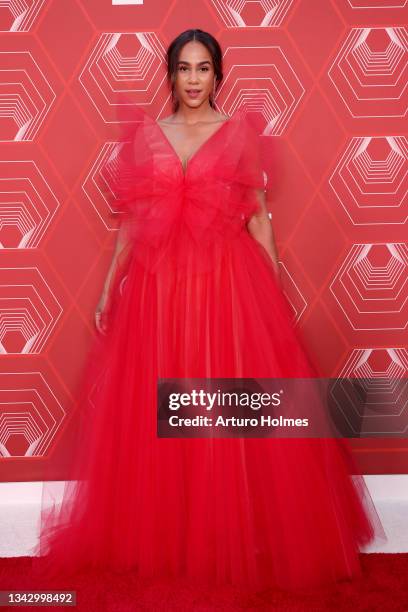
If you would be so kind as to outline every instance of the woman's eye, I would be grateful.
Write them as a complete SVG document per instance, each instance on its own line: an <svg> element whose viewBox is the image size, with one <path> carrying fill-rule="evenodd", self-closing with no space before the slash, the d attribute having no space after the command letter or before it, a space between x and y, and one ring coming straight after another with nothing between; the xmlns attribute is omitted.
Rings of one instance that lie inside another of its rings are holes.
<svg viewBox="0 0 408 612"><path fill-rule="evenodd" d="M188 70L187 66L179 66L178 69L179 71L183 72L187 70ZM199 69L202 71L206 72L210 69L209 68L208 66L204 66Z"/></svg>

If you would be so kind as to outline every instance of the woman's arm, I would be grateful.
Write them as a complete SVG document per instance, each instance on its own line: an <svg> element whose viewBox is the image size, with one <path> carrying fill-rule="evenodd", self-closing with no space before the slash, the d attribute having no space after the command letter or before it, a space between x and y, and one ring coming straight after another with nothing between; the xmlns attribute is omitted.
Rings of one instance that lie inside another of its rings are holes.
<svg viewBox="0 0 408 612"><path fill-rule="evenodd" d="M95 323L98 331L105 333L106 331L107 323L104 311L109 300L112 281L114 277L121 254L125 252L129 240L128 235L128 224L126 218L121 221L117 235L115 247L111 262L104 284L101 296L96 307L95 314Z"/></svg>
<svg viewBox="0 0 408 612"><path fill-rule="evenodd" d="M128 224L126 219L122 219L117 235L115 247L110 267L108 271L106 279L104 284L103 293L108 294L111 284L117 265L117 261L119 256L126 247L128 243Z"/></svg>
<svg viewBox="0 0 408 612"><path fill-rule="evenodd" d="M277 278L280 279L280 272L278 262L278 256L273 231L272 225L266 205L265 191L261 189L257 189L256 192L260 206L260 210L251 216L251 217L247 223L247 227L249 234L264 247L272 260Z"/></svg>

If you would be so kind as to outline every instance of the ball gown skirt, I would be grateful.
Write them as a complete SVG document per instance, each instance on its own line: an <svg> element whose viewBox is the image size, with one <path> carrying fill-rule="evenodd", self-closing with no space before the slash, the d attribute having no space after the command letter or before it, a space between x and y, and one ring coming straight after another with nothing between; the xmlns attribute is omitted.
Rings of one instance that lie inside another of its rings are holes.
<svg viewBox="0 0 408 612"><path fill-rule="evenodd" d="M247 116L238 110L206 139L184 168L162 129L145 111L135 110L133 126L125 134L122 145L107 165L106 181L114 195L115 208L129 224L129 240L112 283L108 334L95 337L80 384L81 429L72 462L72 479L66 484L62 506L42 508L40 539L35 551L43 576L67 576L86 570L132 571L145 578L181 578L211 585L231 584L252 589L277 586L286 589L323 585L361 575L359 549L377 537L385 538L383 529L365 484L353 460L347 441L338 439L198 438L157 438L157 377L305 377L317 375L292 318L292 311L276 279L271 260L262 246L249 235L245 223L260 205L254 193L265 186L258 136Z"/></svg>

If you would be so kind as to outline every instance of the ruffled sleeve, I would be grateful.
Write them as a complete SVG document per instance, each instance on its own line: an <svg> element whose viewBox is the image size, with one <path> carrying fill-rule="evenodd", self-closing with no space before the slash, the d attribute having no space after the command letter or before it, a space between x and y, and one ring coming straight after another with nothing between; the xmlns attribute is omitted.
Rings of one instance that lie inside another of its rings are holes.
<svg viewBox="0 0 408 612"><path fill-rule="evenodd" d="M245 215L247 219L260 210L260 204L257 191L262 190L266 195L272 185L272 171L266 153L270 153L271 145L271 141L270 137L263 136L259 131L250 115L246 114L243 118L241 125L240 141L241 143L241 154L238 162L236 179L245 190L245 199L249 206L248 210Z"/></svg>
<svg viewBox="0 0 408 612"><path fill-rule="evenodd" d="M245 115L242 125L243 134L242 132L243 147L240 162L239 171L242 182L248 185L248 187L255 189L264 189L266 178L264 172L261 150L261 137L256 130L249 115Z"/></svg>
<svg viewBox="0 0 408 612"><path fill-rule="evenodd" d="M122 104L118 106L117 116L120 123L120 131L118 139L113 147L102 171L103 179L107 191L110 210L114 216L128 217L131 213L132 205L135 195L135 186L138 191L148 193L152 186L152 159L148 154L149 148L143 145L142 139L146 137L145 125L147 116L145 111L133 105Z"/></svg>

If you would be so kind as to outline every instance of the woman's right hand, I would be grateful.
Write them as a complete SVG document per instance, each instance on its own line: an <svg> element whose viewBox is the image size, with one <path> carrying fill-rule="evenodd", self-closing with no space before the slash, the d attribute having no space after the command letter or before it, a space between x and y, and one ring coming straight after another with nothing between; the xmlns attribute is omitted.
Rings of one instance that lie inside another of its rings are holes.
<svg viewBox="0 0 408 612"><path fill-rule="evenodd" d="M95 325L99 333L106 335L108 326L108 315L106 306L108 301L108 293L104 290L99 300L95 310Z"/></svg>

